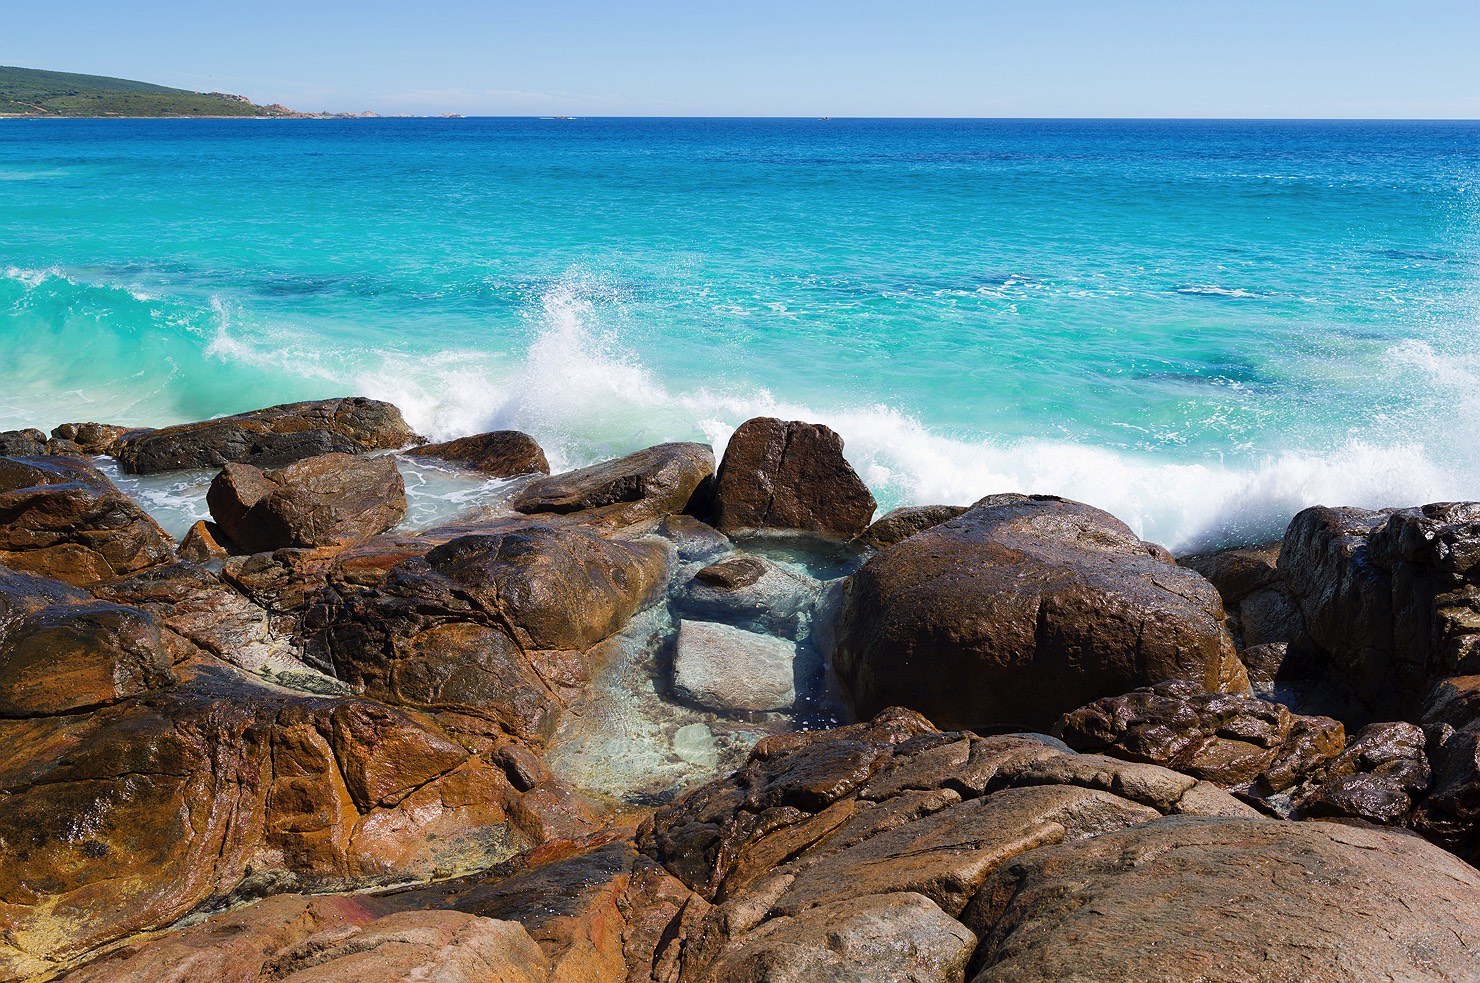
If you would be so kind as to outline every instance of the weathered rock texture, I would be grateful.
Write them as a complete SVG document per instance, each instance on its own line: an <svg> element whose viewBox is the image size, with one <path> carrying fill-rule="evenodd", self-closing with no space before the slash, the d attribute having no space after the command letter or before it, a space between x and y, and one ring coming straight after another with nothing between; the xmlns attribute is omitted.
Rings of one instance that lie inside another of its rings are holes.
<svg viewBox="0 0 1480 983"><path fill-rule="evenodd" d="M309 458L273 471L263 471L249 464L228 464L212 482L206 498L214 519L232 543L249 552L269 551L287 547L347 546L362 542L400 522L407 510L402 477L392 457L359 457L335 453Z"/></svg>
<svg viewBox="0 0 1480 983"><path fill-rule="evenodd" d="M685 510L698 489L714 472L713 452L705 445L693 443L674 443L655 446L618 459L558 475L532 480L509 501L514 510L528 514L564 514L608 508L623 525Z"/></svg>
<svg viewBox="0 0 1480 983"><path fill-rule="evenodd" d="M1175 817L1023 854L993 873L962 918L983 940L973 961L973 983L1033 983L1068 980L1116 980L1175 983L1190 980L1333 983L1357 980L1462 980L1480 975L1480 877L1474 869L1414 837L1325 823L1287 823L1229 818Z"/></svg>
<svg viewBox="0 0 1480 983"><path fill-rule="evenodd" d="M208 421L172 426L121 439L115 449L124 472L144 474L196 468L218 468L228 463L243 463L265 468L280 467L301 459L332 452L356 454L368 451L396 449L417 441L398 409L390 404L360 397L351 397L281 405Z"/></svg>
<svg viewBox="0 0 1480 983"><path fill-rule="evenodd" d="M409 456L449 461L498 478L505 478L528 474L549 474L549 465L543 450L531 436L519 431L496 431L456 439L448 442L423 445L407 452Z"/></svg>
<svg viewBox="0 0 1480 983"><path fill-rule="evenodd" d="M1209 690L1240 690L1248 684L1225 626L1219 594L1200 574L1174 564L1161 548L1143 542L1114 517L1082 504L1049 497L994 496L957 518L922 531L873 557L847 583L838 622L836 667L858 713L868 715L892 703L916 708L944 727L1047 729L1064 713L1094 699L1171 678L1192 678Z"/></svg>
<svg viewBox="0 0 1480 983"><path fill-rule="evenodd" d="M29 457L25 458L0 458L0 562L18 570L30 571L83 586L127 574L174 558L174 543L146 513L85 460L68 457Z"/></svg>
<svg viewBox="0 0 1480 983"><path fill-rule="evenodd" d="M798 530L848 539L861 534L870 522L877 503L842 454L843 439L824 425L757 417L742 424L732 435L716 478L713 507L716 528L724 532L746 529Z"/></svg>
<svg viewBox="0 0 1480 983"><path fill-rule="evenodd" d="M639 610L654 599L665 580L671 553L661 540L614 541L582 528L525 524L502 532L462 537L398 564L372 589L334 591L315 612L315 645L341 677L374 697L400 704L466 716L465 725L507 732L526 738L549 737L569 696L589 679L589 666L582 654L620 629Z"/></svg>
<svg viewBox="0 0 1480 983"><path fill-rule="evenodd" d="M1300 606L1310 636L1373 717L1418 720L1429 689L1437 679L1480 673L1480 503L1444 503L1381 513L1356 509L1311 508L1297 515L1287 530L1279 561L1280 573Z"/></svg>
<svg viewBox="0 0 1480 983"><path fill-rule="evenodd" d="M108 454L113 453L117 441L126 435L136 432L133 428L92 422L62 424L52 430L52 439L71 443L84 454Z"/></svg>

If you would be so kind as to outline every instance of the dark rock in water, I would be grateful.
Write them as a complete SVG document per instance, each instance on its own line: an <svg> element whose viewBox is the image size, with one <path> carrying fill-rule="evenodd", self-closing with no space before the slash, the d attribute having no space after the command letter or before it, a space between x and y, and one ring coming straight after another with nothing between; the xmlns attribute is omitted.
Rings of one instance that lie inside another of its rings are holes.
<svg viewBox="0 0 1480 983"><path fill-rule="evenodd" d="M1064 713L1097 698L1170 678L1193 678L1207 690L1241 690L1248 685L1223 621L1223 609L1216 590L1199 573L1176 565L1113 517L1083 504L1047 497L999 496L954 519L917 534L871 558L847 583L838 620L836 666L857 712L866 715L892 703L913 707L943 725L1046 730Z"/></svg>
<svg viewBox="0 0 1480 983"><path fill-rule="evenodd" d="M635 613L655 598L666 577L670 553L659 540L611 541L581 528L532 525L497 533L462 537L398 564L373 589L341 591L310 613L316 627L310 648L335 666L339 676L370 694L392 702L466 716L463 726L495 725L523 738L547 738L554 730L565 694L581 689L590 678L583 653L620 629Z"/></svg>
<svg viewBox="0 0 1480 983"><path fill-rule="evenodd" d="M47 437L42 431L33 429L0 432L0 456L9 457L26 457L41 456L47 453Z"/></svg>
<svg viewBox="0 0 1480 983"><path fill-rule="evenodd" d="M183 538L177 548L177 555L182 559L201 563L224 559L230 554L229 542L223 530L214 522L202 520L192 525Z"/></svg>
<svg viewBox="0 0 1480 983"><path fill-rule="evenodd" d="M264 472L250 465L228 464L212 483L206 497L214 518L232 542L254 553L289 547L346 546L361 542L396 525L407 513L403 479L392 457L358 457L342 454L328 454L304 460L277 470Z"/></svg>
<svg viewBox="0 0 1480 983"><path fill-rule="evenodd" d="M396 407L361 396L281 405L209 421L173 426L122 439L116 450L123 471L144 474L186 469L220 467L228 463L244 463L266 468L284 466L305 458L334 452L356 454L377 450L397 449L417 441Z"/></svg>
<svg viewBox="0 0 1480 983"><path fill-rule="evenodd" d="M1480 873L1421 840L1393 832L1336 825L1206 817L1171 817L1137 827L1029 852L1004 865L988 880L962 918L983 940L973 959L973 983L1033 983L1073 979L1181 983L1188 980L1331 983L1383 979L1443 981L1480 978Z"/></svg>
<svg viewBox="0 0 1480 983"><path fill-rule="evenodd" d="M1349 683L1372 717L1418 720L1427 692L1440 678L1480 673L1480 538L1480 503L1439 503L1418 508L1377 512L1355 509L1312 508L1298 514L1288 528L1280 558L1280 569L1289 590L1299 604L1310 634L1336 675Z"/></svg>
<svg viewBox="0 0 1480 983"><path fill-rule="evenodd" d="M524 486L509 502L514 509L525 514L566 514L609 507L620 507L620 524L628 524L665 515L684 512L696 490L714 471L713 452L705 445L694 443L672 443L654 446L624 457L567 473L533 480Z"/></svg>
<svg viewBox="0 0 1480 983"><path fill-rule="evenodd" d="M743 529L801 530L848 540L861 534L868 525L877 503L842 454L843 441L834 431L822 425L757 417L742 424L732 435L716 478L713 507L716 527L727 533Z"/></svg>
<svg viewBox="0 0 1480 983"><path fill-rule="evenodd" d="M29 458L0 458L0 561L9 566L83 586L127 574L174 558L174 543L146 513L86 461L68 457L33 457Z"/></svg>
<svg viewBox="0 0 1480 983"><path fill-rule="evenodd" d="M549 465L543 450L533 438L521 431L495 431L487 433L459 438L448 442L423 445L406 452L409 456L450 461L498 478L505 478L528 474L549 474Z"/></svg>
<svg viewBox="0 0 1480 983"><path fill-rule="evenodd" d="M802 624L810 617L821 596L821 586L817 581L794 573L763 557L747 554L734 556L700 570L674 599L675 607L683 614L702 619L728 623L797 640Z"/></svg>
<svg viewBox="0 0 1480 983"><path fill-rule="evenodd" d="M151 431L135 428L91 422L61 424L52 430L52 439L72 442L85 454L113 454L120 439L130 435L141 435Z"/></svg>
<svg viewBox="0 0 1480 983"><path fill-rule="evenodd" d="M964 514L968 509L962 506L931 505L902 507L892 510L871 524L857 539L858 544L877 550L882 550L915 534Z"/></svg>

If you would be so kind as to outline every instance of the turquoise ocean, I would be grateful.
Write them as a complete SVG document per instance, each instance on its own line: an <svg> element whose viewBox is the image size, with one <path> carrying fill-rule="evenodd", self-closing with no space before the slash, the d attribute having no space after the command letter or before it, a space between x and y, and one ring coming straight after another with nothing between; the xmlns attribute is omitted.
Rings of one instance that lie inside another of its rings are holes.
<svg viewBox="0 0 1480 983"><path fill-rule="evenodd" d="M158 426L299 399L355 393L394 401L432 439L507 427L535 434L557 468L578 466L664 440L705 439L721 447L736 424L762 413L829 423L883 504L966 502L1002 490L1057 493L1099 505L1176 550L1268 537L1305 504L1399 505L1480 496L1480 123L1359 122L392 119L343 121L0 120L0 427L51 426L76 419Z"/></svg>

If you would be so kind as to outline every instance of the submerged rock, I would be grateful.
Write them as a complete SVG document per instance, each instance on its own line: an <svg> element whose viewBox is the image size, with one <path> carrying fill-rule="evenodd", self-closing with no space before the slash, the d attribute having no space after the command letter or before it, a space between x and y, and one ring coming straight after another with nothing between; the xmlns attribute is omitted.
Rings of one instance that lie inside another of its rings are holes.
<svg viewBox="0 0 1480 983"><path fill-rule="evenodd" d="M789 641L720 624L683 619L679 624L674 657L674 689L679 696L700 706L719 711L777 711L789 709L796 701L795 678L796 646Z"/></svg>
<svg viewBox="0 0 1480 983"><path fill-rule="evenodd" d="M821 585L812 579L796 574L765 558L741 553L700 569L675 598L675 605L683 613L700 619L722 621L754 630L796 639L803 624L809 621L821 595Z"/></svg>
<svg viewBox="0 0 1480 983"><path fill-rule="evenodd" d="M174 543L152 518L85 460L67 457L30 457L26 458L0 458L0 564L85 586L136 571L174 558Z"/></svg>
<svg viewBox="0 0 1480 983"><path fill-rule="evenodd" d="M496 431L456 439L448 442L422 445L406 452L410 456L449 461L498 478L506 478L529 474L549 474L549 465L543 450L531 436L519 431Z"/></svg>
<svg viewBox="0 0 1480 983"><path fill-rule="evenodd" d="M713 508L716 527L725 533L745 529L800 530L848 540L865 531L877 505L872 495L842 454L843 439L824 425L762 417L746 421L732 435L716 478Z"/></svg>
<svg viewBox="0 0 1480 983"><path fill-rule="evenodd" d="M280 469L266 472L247 464L228 464L211 484L207 497L213 518L233 543L250 552L269 551L286 547L347 546L363 542L397 524L406 515L405 485L393 458L328 454L309 458Z"/></svg>
<svg viewBox="0 0 1480 983"><path fill-rule="evenodd" d="M221 467L229 463L243 463L268 468L284 466L307 457L336 452L352 454L401 448L418 440L395 407L390 404L360 397L285 404L203 422L177 425L122 438L115 447L121 468L127 473L148 474L175 470Z"/></svg>
<svg viewBox="0 0 1480 983"><path fill-rule="evenodd" d="M847 583L838 620L836 666L856 711L866 715L892 703L915 708L942 725L1046 730L1063 713L1099 697L1170 678L1194 678L1207 690L1241 690L1248 684L1225 626L1219 594L1202 576L1171 561L1160 548L1143 542L1118 520L1086 505L1050 497L994 496L959 517L919 533L871 558Z"/></svg>
<svg viewBox="0 0 1480 983"><path fill-rule="evenodd" d="M612 507L624 524L684 511L697 490L714 472L713 452L705 445L693 443L662 444L616 459L567 473L534 480L523 486L510 501L511 507L524 514L563 514Z"/></svg>

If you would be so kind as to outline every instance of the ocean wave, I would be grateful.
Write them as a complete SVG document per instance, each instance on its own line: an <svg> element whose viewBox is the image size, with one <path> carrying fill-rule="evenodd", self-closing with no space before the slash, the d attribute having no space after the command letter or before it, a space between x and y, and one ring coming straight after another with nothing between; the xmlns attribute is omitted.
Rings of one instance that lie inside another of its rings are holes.
<svg viewBox="0 0 1480 983"><path fill-rule="evenodd" d="M869 402L837 406L781 397L762 386L683 385L642 363L610 328L624 297L600 277L572 274L535 293L527 313L527 333L502 331L488 349L392 350L332 342L304 324L272 322L222 294L205 305L76 282L59 272L9 269L5 275L25 292L10 313L23 318L36 306L47 308L34 333L17 330L1 355L13 358L15 384L0 406L12 426L86 418L156 425L301 398L358 393L394 402L417 431L439 440L491 429L522 429L539 439L555 469L578 467L666 440L703 439L721 453L737 425L761 414L824 423L845 437L847 456L886 508L904 504L967 504L987 494L1009 491L1055 494L1088 502L1119 516L1144 536L1181 551L1276 538L1294 511L1318 503L1379 507L1477 496L1476 461L1466 450L1480 433L1480 365L1417 341L1402 342L1387 353L1400 384L1434 393L1428 416L1403 431L1419 437L1393 439L1393 429L1360 428L1319 448L1197 454L1186 446L1164 453L1092 445L1067 439L1006 439L978 433L942 432L896 406ZM454 489L448 501L459 502L468 490ZM529 338L521 350L508 339Z"/></svg>
<svg viewBox="0 0 1480 983"><path fill-rule="evenodd" d="M1237 299L1260 299L1269 296L1268 294L1237 288L1228 288L1212 285L1188 285L1177 288L1176 292L1185 295L1219 297Z"/></svg>

